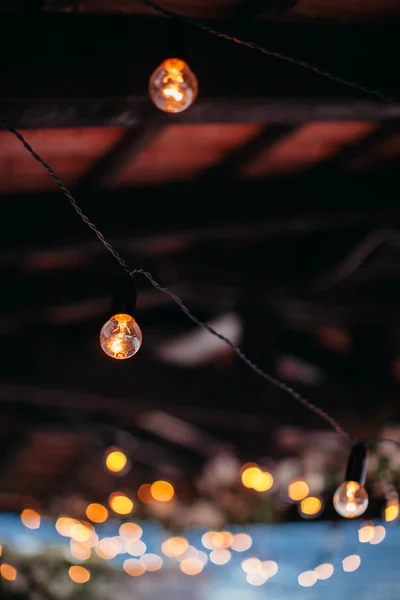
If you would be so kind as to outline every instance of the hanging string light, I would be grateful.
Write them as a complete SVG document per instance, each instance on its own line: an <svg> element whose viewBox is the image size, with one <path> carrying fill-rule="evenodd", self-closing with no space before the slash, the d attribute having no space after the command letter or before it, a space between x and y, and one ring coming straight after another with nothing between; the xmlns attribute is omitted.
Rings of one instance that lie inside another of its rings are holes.
<svg viewBox="0 0 400 600"><path fill-rule="evenodd" d="M369 500L367 492L364 486L366 477L368 450L365 444L361 443L357 443L353 447L348 460L346 475L345 480L339 487L334 494L333 503L334 507L338 514L346 518L354 518L363 514L366 510L368 506Z"/></svg>
<svg viewBox="0 0 400 600"><path fill-rule="evenodd" d="M158 109L170 113L177 113L185 110L192 105L196 98L198 91L198 85L197 78L191 70L186 62L178 58L170 58L163 61L155 70L152 74L149 81L149 94L152 101Z"/></svg>
<svg viewBox="0 0 400 600"><path fill-rule="evenodd" d="M141 347L142 341L142 333L140 328L133 316L136 306L136 289L132 281L128 280L126 276L122 279L119 279L116 284L113 301L112 310L113 315L103 326L100 333L100 343L103 350L107 355L115 359L120 360L126 359L135 355Z"/></svg>

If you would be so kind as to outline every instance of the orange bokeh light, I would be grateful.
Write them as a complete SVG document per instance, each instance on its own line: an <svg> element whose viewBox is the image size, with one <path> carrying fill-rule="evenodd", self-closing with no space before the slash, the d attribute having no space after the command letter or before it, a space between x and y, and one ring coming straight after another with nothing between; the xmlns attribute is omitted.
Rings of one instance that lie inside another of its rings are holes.
<svg viewBox="0 0 400 600"><path fill-rule="evenodd" d="M301 511L304 515L315 515L319 513L322 507L321 501L319 498L310 496L301 501L300 507Z"/></svg>
<svg viewBox="0 0 400 600"><path fill-rule="evenodd" d="M121 450L116 448L111 448L107 453L105 461L107 469L112 472L117 473L123 471L127 465L128 461L127 457Z"/></svg>
<svg viewBox="0 0 400 600"><path fill-rule="evenodd" d="M72 566L69 570L69 575L72 581L76 583L81 584L88 582L90 579L90 574L89 570L83 567L79 566Z"/></svg>
<svg viewBox="0 0 400 600"><path fill-rule="evenodd" d="M41 519L40 515L37 511L30 509L24 509L21 514L21 520L24 526L31 529L37 529L40 527Z"/></svg>
<svg viewBox="0 0 400 600"><path fill-rule="evenodd" d="M150 492L154 500L161 502L166 502L170 501L174 497L175 493L173 485L166 481L161 480L153 483L150 488Z"/></svg>
<svg viewBox="0 0 400 600"><path fill-rule="evenodd" d="M289 484L288 489L288 495L291 500L296 501L301 501L308 496L309 492L309 488L306 482L302 480L295 480Z"/></svg>
<svg viewBox="0 0 400 600"><path fill-rule="evenodd" d="M15 568L8 564L5 563L0 566L0 573L3 578L8 581L13 581L16 579L17 575L17 571Z"/></svg>
<svg viewBox="0 0 400 600"><path fill-rule="evenodd" d="M107 508L100 504L92 503L87 506L86 511L86 515L88 519L95 523L102 523L106 521L108 517L108 512Z"/></svg>
<svg viewBox="0 0 400 600"><path fill-rule="evenodd" d="M119 492L114 492L116 493L111 494L109 498L109 504L112 510L117 514L126 515L131 513L133 509L133 504L132 500L125 495Z"/></svg>

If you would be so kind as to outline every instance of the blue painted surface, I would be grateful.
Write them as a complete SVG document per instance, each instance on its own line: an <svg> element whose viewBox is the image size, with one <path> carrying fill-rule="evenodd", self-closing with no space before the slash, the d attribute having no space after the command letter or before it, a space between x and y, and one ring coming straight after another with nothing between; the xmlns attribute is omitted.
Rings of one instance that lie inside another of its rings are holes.
<svg viewBox="0 0 400 600"><path fill-rule="evenodd" d="M146 575L135 582L135 592L138 599L159 595L161 586L164 600L186 598L189 591L192 600L258 600L265 597L274 600L314 600L319 599L330 600L359 598L367 600L400 600L400 528L394 524L384 524L387 532L384 540L379 545L361 544L358 540L358 532L361 522L342 522L335 524L324 522L313 522L251 526L244 528L230 528L232 532L247 532L253 537L253 546L245 553L233 553L233 559L226 565L216 566L209 562L202 573L195 577L188 577L180 573L175 560L166 558L163 570L159 573ZM43 518L40 529L32 531L22 525L18 516L2 514L0 518L0 543L9 545L13 550L23 553L37 552L49 546L68 546L68 540L57 533L52 520ZM279 572L263 586L255 587L249 585L241 568L242 559L253 555L263 560L275 560L279 566ZM312 588L300 588L297 578L301 572L312 569L324 562L331 562L336 570L329 580L317 582ZM161 527L154 523L143 523L143 540L146 544L149 552L161 553L161 543L166 536ZM358 554L361 558L361 565L355 572L347 573L342 570L342 559L351 554ZM95 529L100 537L117 535L119 523L115 522ZM201 530L190 530L185 534L191 544L201 550ZM120 567L127 555L122 555L111 561L116 567Z"/></svg>

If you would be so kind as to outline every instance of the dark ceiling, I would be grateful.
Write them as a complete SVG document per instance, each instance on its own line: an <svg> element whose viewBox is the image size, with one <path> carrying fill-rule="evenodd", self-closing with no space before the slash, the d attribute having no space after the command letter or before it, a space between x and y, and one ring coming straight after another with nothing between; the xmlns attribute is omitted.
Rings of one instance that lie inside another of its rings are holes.
<svg viewBox="0 0 400 600"><path fill-rule="evenodd" d="M183 25L171 36L171 23L133 1L48 2L0 2L3 64L0 112L15 126L73 190L82 207L133 267L149 269L158 281L176 291L198 316L207 320L228 318L228 331L239 327L241 345L251 358L329 411L355 435L375 435L386 423L399 421L400 347L400 248L397 162L400 156L400 107L282 61L270 58ZM15 506L7 494L31 494L47 503L62 491L82 486L86 471L76 468L93 450L127 431L188 473L196 473L205 458L201 451L182 447L143 426L143 416L161 410L199 428L212 447L232 447L244 461L268 454L280 458L279 433L287 424L310 430L326 425L248 370L228 350L210 348L206 337L197 339L191 365L185 359L193 326L170 300L137 275L138 299L137 318L144 333L143 349L131 361L115 362L103 355L98 343L99 329L109 317L113 280L118 268L88 228L83 225L45 171L5 129L0 134L0 193L2 233L0 239L2 360L0 390L2 417L1 434L0 509ZM162 6L201 19L220 19L218 26L388 94L400 98L397 69L400 4L394 0L224 2L167 2ZM199 78L199 101L181 116L159 114L146 97L147 76L176 45L175 38ZM136 470L138 483L157 467L145 461Z"/></svg>

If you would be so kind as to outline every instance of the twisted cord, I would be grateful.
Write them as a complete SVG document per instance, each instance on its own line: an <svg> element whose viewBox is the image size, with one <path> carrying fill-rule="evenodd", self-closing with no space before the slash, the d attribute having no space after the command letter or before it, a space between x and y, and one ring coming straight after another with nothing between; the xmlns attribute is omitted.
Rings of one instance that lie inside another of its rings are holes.
<svg viewBox="0 0 400 600"><path fill-rule="evenodd" d="M336 432L351 438L350 434L332 417L325 411L307 400L300 394L292 388L266 372L257 365L237 346L228 338L220 333L210 326L193 315L183 301L168 288L161 286L150 273L142 269L131 270L126 262L91 220L86 215L80 207L71 193L49 164L39 156L25 139L23 135L10 125L4 118L0 117L2 123L23 145L28 152L44 167L61 190L68 199L73 209L80 218L95 234L106 249L117 261L126 273L132 278L137 274L144 275L154 288L170 296L188 318L197 325L222 341L232 349L237 355L251 370L277 388L292 396L296 401L326 421L332 428Z"/></svg>
<svg viewBox="0 0 400 600"><path fill-rule="evenodd" d="M356 81L350 80L305 61L284 53L267 48L254 42L248 41L218 30L206 23L200 20L173 12L159 5L151 0L138 0L143 5L149 7L166 17L184 22L194 26L212 35L241 45L264 54L306 69L331 80L371 96L374 96L387 103L396 103L395 99L392 98L380 90L373 89Z"/></svg>

